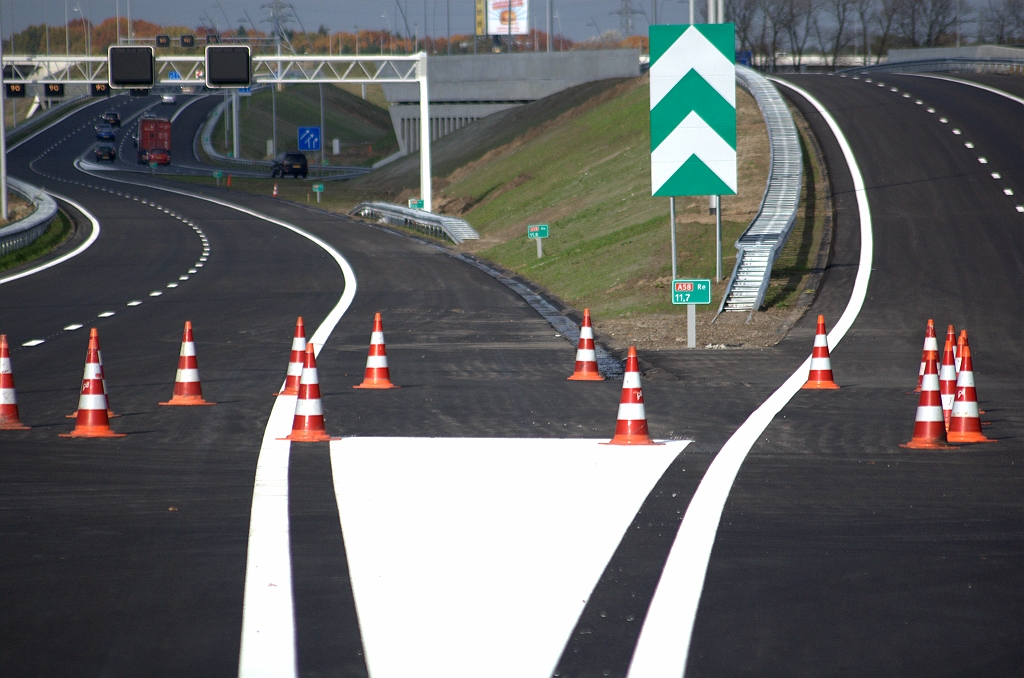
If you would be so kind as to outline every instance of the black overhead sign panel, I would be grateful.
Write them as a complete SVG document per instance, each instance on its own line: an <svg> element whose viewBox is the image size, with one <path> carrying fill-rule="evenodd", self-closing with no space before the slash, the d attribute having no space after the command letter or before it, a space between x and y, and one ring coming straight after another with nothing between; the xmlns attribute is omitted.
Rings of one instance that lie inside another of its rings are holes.
<svg viewBox="0 0 1024 678"><path fill-rule="evenodd" d="M249 87L251 82L251 61L250 48L246 46L211 45L206 47L206 83L208 87L221 88L240 88Z"/></svg>
<svg viewBox="0 0 1024 678"><path fill-rule="evenodd" d="M155 73L153 48L149 46L109 46L108 51L108 74L110 87L118 89L145 88L152 88L155 83Z"/></svg>

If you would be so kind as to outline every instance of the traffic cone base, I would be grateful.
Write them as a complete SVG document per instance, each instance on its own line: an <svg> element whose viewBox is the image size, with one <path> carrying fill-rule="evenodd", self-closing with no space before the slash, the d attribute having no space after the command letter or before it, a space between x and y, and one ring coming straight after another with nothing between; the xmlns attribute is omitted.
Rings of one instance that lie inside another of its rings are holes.
<svg viewBox="0 0 1024 678"><path fill-rule="evenodd" d="M834 381L831 367L830 356L825 328L824 315L818 315L817 325L807 381L801 388L811 390L832 390L841 388Z"/></svg>
<svg viewBox="0 0 1024 678"><path fill-rule="evenodd" d="M391 383L382 326L382 316L378 311L375 315L373 328L364 373L363 383L352 386L357 389L392 389L401 387Z"/></svg>
<svg viewBox="0 0 1024 678"><path fill-rule="evenodd" d="M74 438L108 438L125 437L126 434L112 432L108 425L77 425L75 429L70 433L59 434L59 437Z"/></svg>
<svg viewBox="0 0 1024 678"><path fill-rule="evenodd" d="M19 418L4 416L0 418L0 430L28 430L32 428L21 423Z"/></svg>
<svg viewBox="0 0 1024 678"><path fill-rule="evenodd" d="M214 402L204 400L203 395L183 395L185 396L174 395L170 401L157 403L162 406L210 406L217 404Z"/></svg>
<svg viewBox="0 0 1024 678"><path fill-rule="evenodd" d="M581 326L575 362L574 373L566 380L591 381L603 381L604 377L600 374L596 360L596 351L594 343L593 329L589 309L584 309L584 314Z"/></svg>
<svg viewBox="0 0 1024 678"><path fill-rule="evenodd" d="M623 382L614 436L609 442L600 444L617 445L658 445L663 443L657 443L651 439L648 428L641 385L637 354L634 346L630 346L627 357Z"/></svg>

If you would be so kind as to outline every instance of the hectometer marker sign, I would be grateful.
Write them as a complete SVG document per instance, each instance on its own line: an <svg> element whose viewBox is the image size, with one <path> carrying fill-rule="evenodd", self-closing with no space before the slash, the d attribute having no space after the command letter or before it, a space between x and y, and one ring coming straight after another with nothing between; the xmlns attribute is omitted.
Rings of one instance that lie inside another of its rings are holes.
<svg viewBox="0 0 1024 678"><path fill-rule="evenodd" d="M549 237L549 229L548 224L538 224L534 225L528 225L528 239L545 238Z"/></svg>
<svg viewBox="0 0 1024 678"><path fill-rule="evenodd" d="M737 192L735 73L734 24L705 24L701 25L655 25L650 27L650 106L652 195L669 197L688 195L731 195Z"/></svg>
<svg viewBox="0 0 1024 678"><path fill-rule="evenodd" d="M708 279L678 279L672 281L672 304L711 304L711 281Z"/></svg>

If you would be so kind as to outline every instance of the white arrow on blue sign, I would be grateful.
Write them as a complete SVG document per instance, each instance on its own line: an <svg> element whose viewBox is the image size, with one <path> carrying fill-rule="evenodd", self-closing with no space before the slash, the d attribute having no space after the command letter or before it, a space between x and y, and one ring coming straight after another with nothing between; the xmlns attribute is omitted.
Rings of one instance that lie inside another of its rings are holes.
<svg viewBox="0 0 1024 678"><path fill-rule="evenodd" d="M319 127L298 127L298 147L300 151L319 151L321 148L321 131Z"/></svg>
<svg viewBox="0 0 1024 678"><path fill-rule="evenodd" d="M181 76L177 71L173 70L168 74L168 79L173 80L182 80Z"/></svg>

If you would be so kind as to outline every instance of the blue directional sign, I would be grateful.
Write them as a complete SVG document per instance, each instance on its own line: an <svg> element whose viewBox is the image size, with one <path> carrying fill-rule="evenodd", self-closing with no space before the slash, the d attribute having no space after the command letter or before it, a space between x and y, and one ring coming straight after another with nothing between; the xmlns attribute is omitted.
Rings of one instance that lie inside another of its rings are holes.
<svg viewBox="0 0 1024 678"><path fill-rule="evenodd" d="M298 127L298 147L300 151L319 151L321 148L321 131L319 127Z"/></svg>
<svg viewBox="0 0 1024 678"><path fill-rule="evenodd" d="M168 76L169 81L170 80L182 80L181 75L175 70L171 70Z"/></svg>

